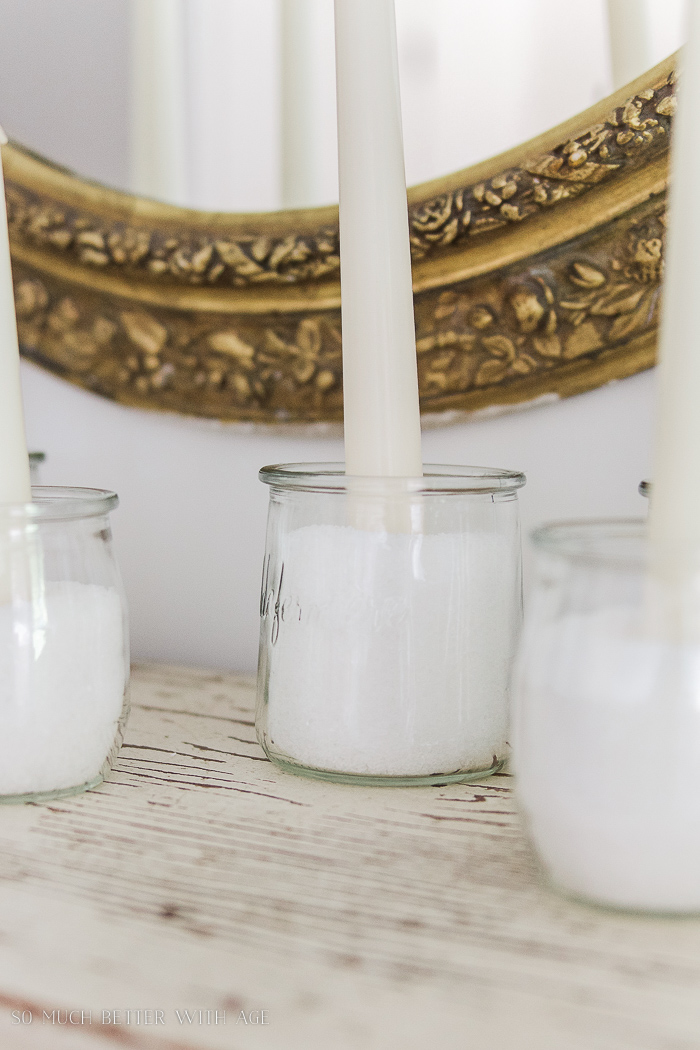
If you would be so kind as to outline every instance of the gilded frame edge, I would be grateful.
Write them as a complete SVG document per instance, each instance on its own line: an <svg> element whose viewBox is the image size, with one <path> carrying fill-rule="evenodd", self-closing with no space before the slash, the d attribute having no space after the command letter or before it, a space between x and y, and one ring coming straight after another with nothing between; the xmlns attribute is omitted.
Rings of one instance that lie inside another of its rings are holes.
<svg viewBox="0 0 700 1050"><path fill-rule="evenodd" d="M3 148L19 334L23 356L79 386L126 405L231 422L267 424L326 424L343 419L337 208L249 215L222 215L180 209L119 192L79 178L13 143ZM623 90L540 137L487 162L409 190L421 404L426 423L446 423L470 415L578 393L648 368L654 363L662 276L669 138L675 107L674 55Z"/></svg>

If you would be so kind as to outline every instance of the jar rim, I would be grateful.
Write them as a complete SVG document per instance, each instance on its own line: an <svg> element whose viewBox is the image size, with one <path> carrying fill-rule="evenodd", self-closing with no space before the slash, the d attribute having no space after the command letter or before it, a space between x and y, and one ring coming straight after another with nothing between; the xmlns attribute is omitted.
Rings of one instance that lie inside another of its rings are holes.
<svg viewBox="0 0 700 1050"><path fill-rule="evenodd" d="M435 464L426 464L424 476L417 477L347 476L343 462L320 462L316 463L287 463L265 466L259 472L260 481L273 487L318 492L347 492L350 487L371 495L378 495L382 492L420 494L434 493L449 494L484 494L515 491L526 483L526 476L520 472L497 468Z"/></svg>
<svg viewBox="0 0 700 1050"><path fill-rule="evenodd" d="M625 565L645 565L648 561L648 535L647 522L643 519L583 519L547 523L533 530L530 535L531 541L538 551L573 561Z"/></svg>
<svg viewBox="0 0 700 1050"><path fill-rule="evenodd" d="M32 486L32 503L8 503L0 504L0 518L16 521L34 522L75 520L106 515L118 506L119 498L115 492L96 488L55 486Z"/></svg>

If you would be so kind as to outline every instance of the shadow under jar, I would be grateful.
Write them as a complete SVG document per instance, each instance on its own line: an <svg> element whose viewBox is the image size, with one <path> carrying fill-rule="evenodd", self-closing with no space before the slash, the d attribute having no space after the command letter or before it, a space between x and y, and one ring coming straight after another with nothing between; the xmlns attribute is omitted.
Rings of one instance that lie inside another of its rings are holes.
<svg viewBox="0 0 700 1050"><path fill-rule="evenodd" d="M116 494L94 489L34 487L32 504L0 504L0 802L36 801L80 792L100 783L119 749L128 712L129 653L126 610L119 573L112 547L108 515L119 504Z"/></svg>
<svg viewBox="0 0 700 1050"><path fill-rule="evenodd" d="M521 618L521 552L517 492L526 480L521 473L483 468L427 465L424 478L346 478L342 464L291 464L263 468L259 477L270 486L270 505L261 597L261 627L256 724L258 737L269 758L286 770L315 778L374 785L432 785L480 777L499 770L507 754L508 678Z"/></svg>

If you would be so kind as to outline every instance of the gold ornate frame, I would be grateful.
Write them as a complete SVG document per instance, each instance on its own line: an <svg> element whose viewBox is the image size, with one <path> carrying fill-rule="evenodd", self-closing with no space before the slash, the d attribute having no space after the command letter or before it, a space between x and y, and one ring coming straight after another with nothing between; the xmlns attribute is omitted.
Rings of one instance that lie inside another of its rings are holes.
<svg viewBox="0 0 700 1050"><path fill-rule="evenodd" d="M214 214L176 208L122 193L83 180L12 143L3 149L20 341L25 356L73 383L123 404L228 421L316 423L342 419L342 399L338 225L336 208L261 214ZM448 421L473 411L577 393L648 368L654 363L662 270L669 136L675 105L673 56L619 93L541 137L485 163L409 191L421 400L425 420Z"/></svg>

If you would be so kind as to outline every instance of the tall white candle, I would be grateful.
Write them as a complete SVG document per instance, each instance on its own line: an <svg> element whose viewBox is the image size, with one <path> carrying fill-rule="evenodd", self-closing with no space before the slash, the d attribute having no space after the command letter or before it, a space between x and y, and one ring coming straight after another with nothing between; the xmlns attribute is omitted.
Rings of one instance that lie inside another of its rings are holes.
<svg viewBox="0 0 700 1050"><path fill-rule="evenodd" d="M608 0L608 13L613 81L615 89L623 86L642 74L652 65L651 33L647 0Z"/></svg>
<svg viewBox="0 0 700 1050"><path fill-rule="evenodd" d="M679 92L680 100L673 138L669 226L659 356L659 387L650 525L651 538L657 550L671 551L681 571L683 561L700 550L700 276L697 259L700 242L700 204L696 182L700 171L700 139L696 126L696 114L700 105L700 0L690 0L690 36L683 52Z"/></svg>
<svg viewBox="0 0 700 1050"><path fill-rule="evenodd" d="M188 189L186 154L185 15L182 0L132 0L132 53L131 182L135 192L172 203L183 205L187 203Z"/></svg>
<svg viewBox="0 0 700 1050"><path fill-rule="evenodd" d="M0 503L25 503L31 500L29 465L25 433L20 381L20 368L6 207L1 158L0 161L0 301ZM0 144L8 142L4 132L0 128Z"/></svg>
<svg viewBox="0 0 700 1050"><path fill-rule="evenodd" d="M420 476L422 472L421 440L410 250L402 131L394 0L335 0L340 196L340 217L346 472L351 475L378 476Z"/></svg>
<svg viewBox="0 0 700 1050"><path fill-rule="evenodd" d="M335 75L332 43L333 35L333 7L325 0L280 0L281 32L281 149L282 205L288 208L306 208L337 200L337 150L335 142L336 116L332 86Z"/></svg>

